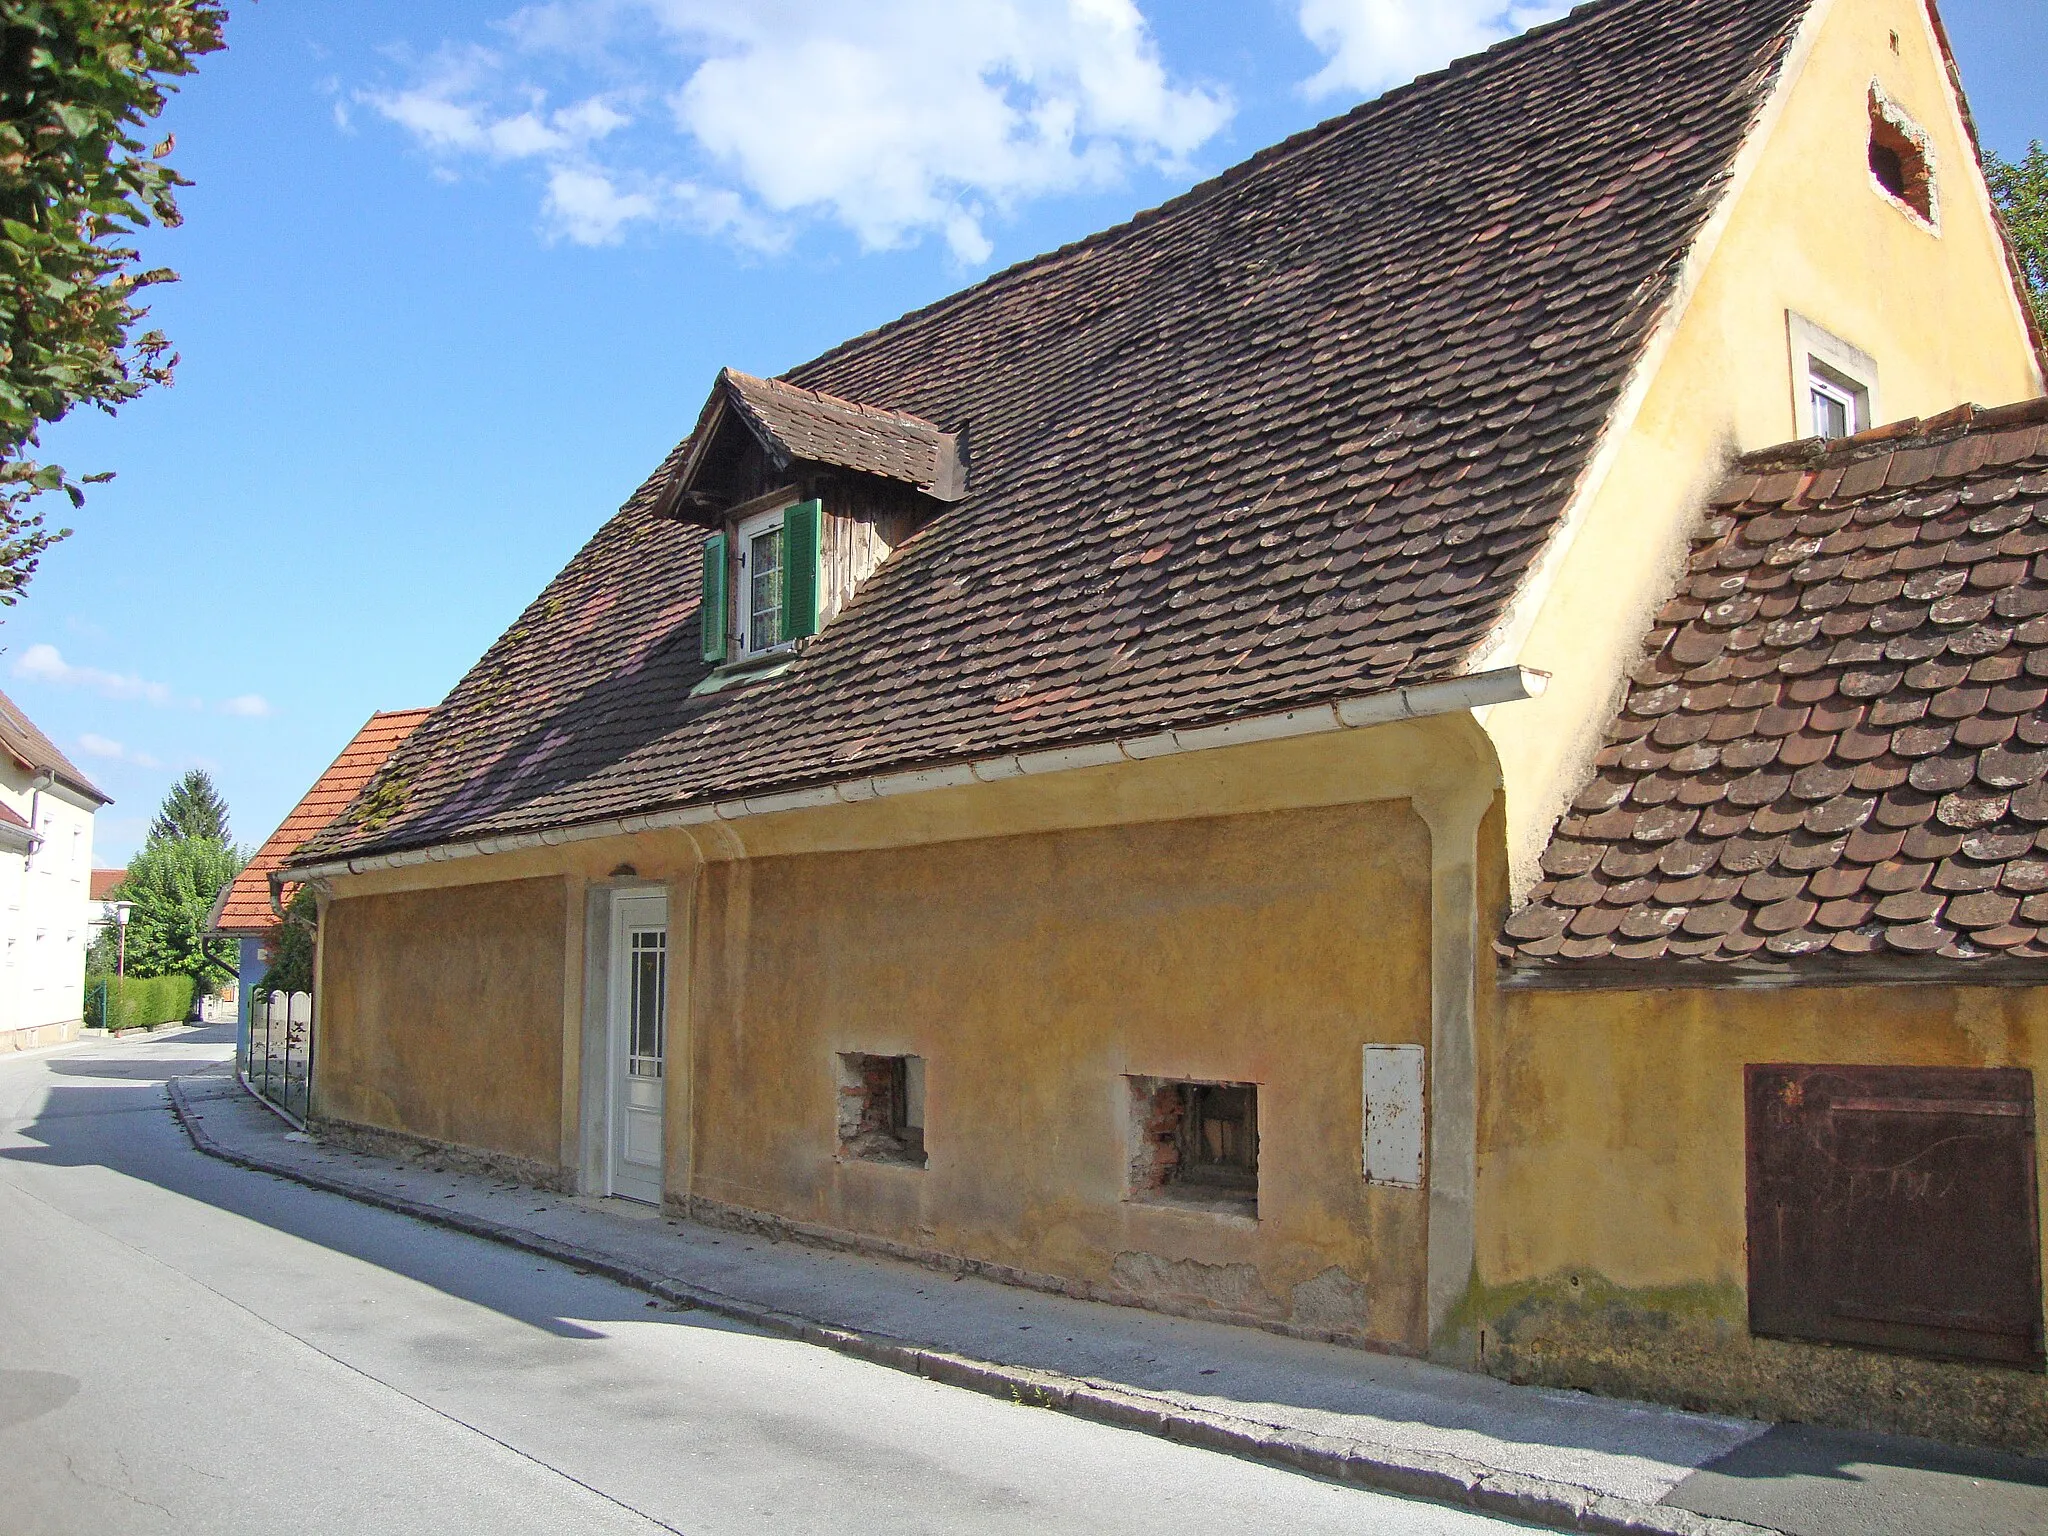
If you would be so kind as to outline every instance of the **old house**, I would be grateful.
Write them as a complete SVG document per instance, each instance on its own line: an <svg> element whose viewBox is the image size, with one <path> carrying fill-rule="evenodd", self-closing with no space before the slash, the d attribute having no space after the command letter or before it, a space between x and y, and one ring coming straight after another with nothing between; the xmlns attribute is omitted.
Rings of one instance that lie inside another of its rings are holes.
<svg viewBox="0 0 2048 1536"><path fill-rule="evenodd" d="M1786 1296L1840 1253L1757 1256L1756 1202L1811 1200L1813 1171L1753 1116L1792 1091L1997 1127L1998 1190L2034 1189L2031 1137L2027 810L2003 781L2032 763L2027 527L2043 471L2036 409L1956 410L2041 396L2043 370L1935 11L1923 0L1604 0L1300 135L1132 222L1012 269L770 380L722 372L694 430L285 872L321 891L315 1111L332 1134L452 1145L517 1176L1110 1298L1579 1384L1999 1436L1968 1403L1994 1376L2019 1441L2048 1444L2036 1239L2008 1225L1999 1262L2032 1271L2027 1335L2008 1288L1988 1301L1996 1348L1949 1348L1972 1325L1837 1288L1856 1325Z"/></svg>

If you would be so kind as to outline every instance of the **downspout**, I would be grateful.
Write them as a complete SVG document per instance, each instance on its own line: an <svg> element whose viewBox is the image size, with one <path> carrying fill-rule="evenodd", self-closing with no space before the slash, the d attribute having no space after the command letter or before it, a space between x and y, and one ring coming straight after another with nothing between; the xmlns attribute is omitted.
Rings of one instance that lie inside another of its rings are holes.
<svg viewBox="0 0 2048 1536"><path fill-rule="evenodd" d="M40 798L43 791L55 783L55 775L51 770L46 769L38 771L31 780L31 805L29 817L29 847L25 859L25 868L32 867L33 859L45 840L40 830Z"/></svg>

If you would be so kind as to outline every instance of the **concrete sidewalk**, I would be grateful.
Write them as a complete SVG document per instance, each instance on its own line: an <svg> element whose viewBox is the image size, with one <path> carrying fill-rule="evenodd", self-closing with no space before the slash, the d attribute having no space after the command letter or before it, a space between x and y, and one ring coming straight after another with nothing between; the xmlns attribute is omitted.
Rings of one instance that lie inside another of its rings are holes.
<svg viewBox="0 0 2048 1536"><path fill-rule="evenodd" d="M2021 1459L1913 1452L1914 1441L1789 1442L1765 1425L1568 1392L1521 1387L1420 1362L1018 1289L905 1264L710 1229L621 1202L574 1198L323 1146L301 1136L247 1095L226 1068L172 1081L172 1099L197 1148L209 1154L523 1248L687 1304L926 1377L1345 1481L1568 1530L1710 1536L1890 1529L1886 1523L1844 1522L1843 1491L1870 1465L1887 1472L1864 1502L1920 1533L2048 1530L2048 1468ZM1884 1488L1913 1495L1902 1510Z"/></svg>

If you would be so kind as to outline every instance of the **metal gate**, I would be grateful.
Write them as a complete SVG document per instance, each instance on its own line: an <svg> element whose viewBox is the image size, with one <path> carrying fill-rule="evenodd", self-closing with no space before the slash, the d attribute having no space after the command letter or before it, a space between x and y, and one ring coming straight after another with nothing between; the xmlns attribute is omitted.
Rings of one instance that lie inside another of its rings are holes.
<svg viewBox="0 0 2048 1536"><path fill-rule="evenodd" d="M252 992L249 1005L249 1056L243 1078L246 1087L302 1127L308 1111L312 1065L312 998L310 993L259 990Z"/></svg>

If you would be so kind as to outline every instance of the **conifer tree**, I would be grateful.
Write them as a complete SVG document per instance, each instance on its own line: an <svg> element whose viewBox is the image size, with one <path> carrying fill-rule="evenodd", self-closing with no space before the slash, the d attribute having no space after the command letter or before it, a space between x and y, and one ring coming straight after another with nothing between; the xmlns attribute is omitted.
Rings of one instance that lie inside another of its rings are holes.
<svg viewBox="0 0 2048 1536"><path fill-rule="evenodd" d="M193 768L168 792L148 832L149 842L208 840L227 846L232 845L227 806L204 769Z"/></svg>

